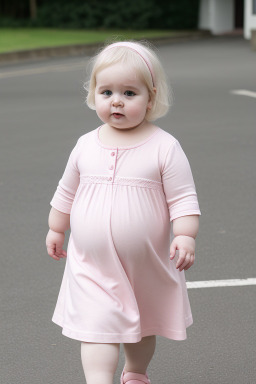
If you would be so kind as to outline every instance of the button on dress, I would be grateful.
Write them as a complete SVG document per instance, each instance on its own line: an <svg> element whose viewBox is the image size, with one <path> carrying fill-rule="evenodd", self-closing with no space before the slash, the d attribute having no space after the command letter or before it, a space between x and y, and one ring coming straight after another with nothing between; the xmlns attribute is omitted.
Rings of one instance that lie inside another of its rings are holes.
<svg viewBox="0 0 256 384"><path fill-rule="evenodd" d="M189 215L200 215L196 191L189 163L178 141L170 134L158 127L148 138L137 144L124 147L113 147L105 145L100 141L98 128L80 137L69 158L66 168L51 202L55 209L70 215L71 232L68 245L66 266L53 318L55 323L62 327L62 333L67 337L86 342L111 343L134 343L149 335L159 335L170 339L181 340L186 339L186 328L192 324L192 316L187 291L184 272L175 269L175 260L170 261L171 223L176 218Z"/></svg>

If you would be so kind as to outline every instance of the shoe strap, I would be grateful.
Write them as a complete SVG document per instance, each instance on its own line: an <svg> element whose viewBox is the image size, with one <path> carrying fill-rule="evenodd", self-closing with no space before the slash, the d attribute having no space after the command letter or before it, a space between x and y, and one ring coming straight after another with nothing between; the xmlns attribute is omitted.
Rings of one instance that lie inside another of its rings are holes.
<svg viewBox="0 0 256 384"><path fill-rule="evenodd" d="M150 384L150 382L147 375L137 373L129 372L128 372L123 374L123 382L124 384L128 382L130 380L137 380L141 382L141 383Z"/></svg>

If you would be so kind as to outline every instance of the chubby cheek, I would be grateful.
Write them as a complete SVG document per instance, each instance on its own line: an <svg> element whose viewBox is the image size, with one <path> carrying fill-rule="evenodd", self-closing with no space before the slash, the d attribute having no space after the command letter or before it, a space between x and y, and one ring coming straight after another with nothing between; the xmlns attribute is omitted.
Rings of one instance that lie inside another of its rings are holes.
<svg viewBox="0 0 256 384"><path fill-rule="evenodd" d="M95 106L96 112L98 116L101 120L104 120L109 114L109 108L102 102L98 102L96 98L95 101Z"/></svg>
<svg viewBox="0 0 256 384"><path fill-rule="evenodd" d="M146 114L147 110L147 106L144 105L146 104L137 104L137 105L132 107L130 110L130 117L134 119L136 119L143 120Z"/></svg>

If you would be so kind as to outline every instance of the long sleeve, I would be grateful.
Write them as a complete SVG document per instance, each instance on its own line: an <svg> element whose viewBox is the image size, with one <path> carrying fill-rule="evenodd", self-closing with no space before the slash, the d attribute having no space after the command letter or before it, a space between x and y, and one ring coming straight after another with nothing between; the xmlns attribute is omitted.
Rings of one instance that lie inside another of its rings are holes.
<svg viewBox="0 0 256 384"><path fill-rule="evenodd" d="M179 217L190 215L200 215L201 213L199 207L195 186L191 170L188 160L177 139L172 145L167 153L162 172L162 179L164 191L171 221Z"/></svg>
<svg viewBox="0 0 256 384"><path fill-rule="evenodd" d="M78 169L77 162L79 147L79 140L77 144L74 148L71 153L63 175L59 183L56 191L50 203L52 207L66 214L70 214L75 195L80 181L80 174Z"/></svg>

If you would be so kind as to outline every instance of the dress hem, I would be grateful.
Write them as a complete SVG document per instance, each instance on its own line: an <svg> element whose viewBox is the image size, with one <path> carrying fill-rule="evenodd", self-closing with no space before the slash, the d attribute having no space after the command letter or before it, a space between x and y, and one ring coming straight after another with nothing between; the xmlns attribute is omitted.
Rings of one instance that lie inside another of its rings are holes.
<svg viewBox="0 0 256 384"><path fill-rule="evenodd" d="M63 325L63 319L55 314L52 319L53 322L61 327L62 327L62 334L67 337L76 340L83 342L102 343L136 343L140 341L143 337L155 335L156 336L161 336L173 340L179 341L186 340L187 336L186 329L183 331L172 330L170 329L154 328L146 329L141 332L130 334L118 334L96 333L91 334L85 332L72 330L68 328ZM187 328L193 324L192 316L186 318L185 324Z"/></svg>

